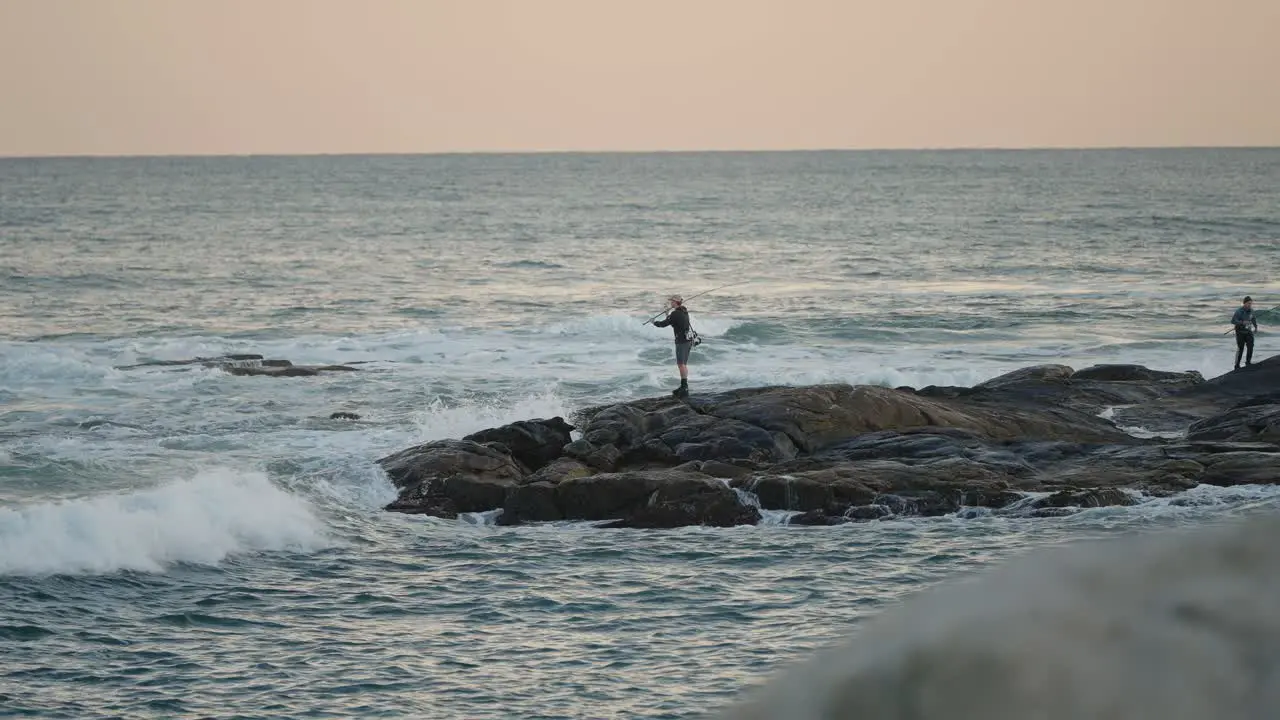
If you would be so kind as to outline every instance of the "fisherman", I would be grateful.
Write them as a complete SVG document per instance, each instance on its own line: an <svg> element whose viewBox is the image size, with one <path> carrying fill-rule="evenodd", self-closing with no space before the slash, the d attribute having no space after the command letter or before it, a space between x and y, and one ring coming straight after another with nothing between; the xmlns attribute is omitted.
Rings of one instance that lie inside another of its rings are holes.
<svg viewBox="0 0 1280 720"><path fill-rule="evenodd" d="M1231 319L1234 328L1237 345L1237 352L1235 358L1234 369L1239 370L1242 354L1244 354L1246 367L1250 365L1254 346L1254 334L1257 329L1257 321L1252 308L1252 298L1247 296L1243 299L1242 306L1235 311Z"/></svg>
<svg viewBox="0 0 1280 720"><path fill-rule="evenodd" d="M697 335L691 329L688 311L680 295L673 295L668 298L667 307L663 313L665 319L653 321L655 327L672 327L675 339L675 350L676 362L680 377L680 386L671 392L674 396L682 398L688 396L688 375L687 364L690 352L697 340Z"/></svg>

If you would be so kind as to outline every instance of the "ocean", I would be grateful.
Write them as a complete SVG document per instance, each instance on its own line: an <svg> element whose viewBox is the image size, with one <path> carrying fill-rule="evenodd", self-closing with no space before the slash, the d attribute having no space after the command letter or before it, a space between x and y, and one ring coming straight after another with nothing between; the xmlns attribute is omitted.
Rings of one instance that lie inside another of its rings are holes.
<svg viewBox="0 0 1280 720"><path fill-rule="evenodd" d="M446 520L381 511L396 494L375 460L417 443L618 400L665 394L677 384L670 330L643 325L673 292L691 298L692 324L704 340L689 363L693 391L776 384L970 385L1029 364L1131 363L1216 376L1231 369L1235 350L1228 319L1247 293L1262 311L1280 304L1280 149L1097 150L0 159L0 716L43 718L695 718L715 711L914 592L1043 545L1223 520L1280 506L1280 490L1270 486L1200 487L1180 496L1050 518L970 514L797 528L776 512L754 527L606 531L581 522L500 528L489 513ZM205 365L129 365L248 352L301 364L355 363L359 371L306 377L239 377ZM1262 313L1255 359L1280 353L1280 313Z"/></svg>

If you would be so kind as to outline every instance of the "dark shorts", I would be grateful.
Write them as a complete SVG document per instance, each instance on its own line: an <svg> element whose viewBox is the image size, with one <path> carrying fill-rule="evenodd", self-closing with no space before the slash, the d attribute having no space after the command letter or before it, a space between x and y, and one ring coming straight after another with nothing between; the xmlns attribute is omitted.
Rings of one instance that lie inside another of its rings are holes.
<svg viewBox="0 0 1280 720"><path fill-rule="evenodd" d="M693 342L677 342L675 345L676 360L677 364L682 365L687 364Z"/></svg>

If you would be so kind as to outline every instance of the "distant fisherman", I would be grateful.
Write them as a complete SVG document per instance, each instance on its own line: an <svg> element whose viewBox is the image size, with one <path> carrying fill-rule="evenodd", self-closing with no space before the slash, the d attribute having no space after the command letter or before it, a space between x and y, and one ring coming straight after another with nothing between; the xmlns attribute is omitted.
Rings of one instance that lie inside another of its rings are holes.
<svg viewBox="0 0 1280 720"><path fill-rule="evenodd" d="M674 332L676 361L680 377L680 386L671 393L675 396L682 398L688 396L688 376L687 363L691 349L697 342L697 334L691 329L688 311L683 305L683 299L678 294L668 297L668 306L664 313L664 319L652 322L657 327L671 326Z"/></svg>
<svg viewBox="0 0 1280 720"><path fill-rule="evenodd" d="M1234 327L1237 344L1237 352L1235 358L1234 367L1237 371L1240 367L1242 353L1245 357L1245 366L1250 366L1254 345L1254 334L1257 329L1257 321L1252 308L1252 297L1246 296L1243 300L1242 306L1235 311L1231 320Z"/></svg>

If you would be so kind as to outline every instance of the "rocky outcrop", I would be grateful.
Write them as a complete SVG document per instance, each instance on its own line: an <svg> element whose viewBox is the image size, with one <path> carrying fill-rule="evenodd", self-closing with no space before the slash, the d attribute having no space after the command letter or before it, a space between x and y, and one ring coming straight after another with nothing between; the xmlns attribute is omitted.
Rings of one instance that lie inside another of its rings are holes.
<svg viewBox="0 0 1280 720"><path fill-rule="evenodd" d="M969 508L1037 515L1063 514L1079 508L1130 505L1144 496L1168 496L1202 484L1280 483L1280 406L1268 400L1280 393L1280 376L1274 359L1208 382L1197 373L1159 371L1131 365L1102 365L1076 372L1062 364L1025 368L968 388L891 388L838 384L740 389L679 399L663 397L586 408L575 414L572 426L562 418L525 421L411 449L380 460L402 494L388 509L445 516L502 508L502 524L564 520L596 521L617 527L751 524L761 518L751 495L764 510L792 511L798 524L830 524L900 515L945 515ZM1132 418L1184 418L1177 441L1134 437L1104 415L1119 402Z"/></svg>

